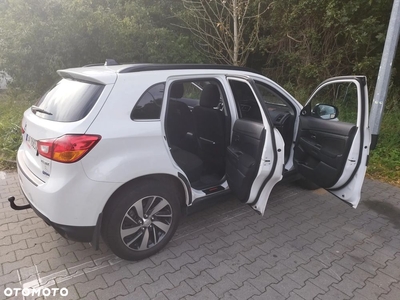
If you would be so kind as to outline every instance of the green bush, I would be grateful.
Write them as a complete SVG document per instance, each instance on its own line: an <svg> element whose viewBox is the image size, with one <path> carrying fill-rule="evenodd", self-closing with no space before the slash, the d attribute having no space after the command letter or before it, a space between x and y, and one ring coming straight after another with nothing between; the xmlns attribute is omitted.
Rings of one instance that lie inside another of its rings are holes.
<svg viewBox="0 0 400 300"><path fill-rule="evenodd" d="M29 98L29 94L25 94L12 92L2 92L0 95L0 169L9 169L15 168L15 161L17 150L21 142L21 122L24 111L34 102Z"/></svg>

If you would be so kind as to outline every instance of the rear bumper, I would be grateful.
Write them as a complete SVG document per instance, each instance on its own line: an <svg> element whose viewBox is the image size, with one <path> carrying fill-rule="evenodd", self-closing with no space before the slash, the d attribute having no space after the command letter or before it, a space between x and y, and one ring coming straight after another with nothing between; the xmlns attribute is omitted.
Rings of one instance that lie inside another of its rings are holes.
<svg viewBox="0 0 400 300"><path fill-rule="evenodd" d="M52 221L41 213L39 210L34 207L24 193L25 198L29 203L29 205L19 206L14 203L15 199L14 197L9 197L10 206L15 210L29 209L29 208L33 209L36 214L48 225L53 227L60 235L67 239L68 239L80 242L90 242L97 241L98 237L94 235L100 230L96 230L96 226L73 226L58 224ZM100 223L98 221L98 226Z"/></svg>

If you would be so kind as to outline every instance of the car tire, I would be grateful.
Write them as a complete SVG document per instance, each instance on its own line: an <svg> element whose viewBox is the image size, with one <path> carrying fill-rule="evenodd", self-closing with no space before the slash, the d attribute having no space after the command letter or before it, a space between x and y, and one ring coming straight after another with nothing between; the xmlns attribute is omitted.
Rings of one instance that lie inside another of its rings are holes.
<svg viewBox="0 0 400 300"><path fill-rule="evenodd" d="M312 182L304 178L302 178L298 180L297 179L296 184L299 186L304 189L309 190L315 190L320 188L319 186Z"/></svg>
<svg viewBox="0 0 400 300"><path fill-rule="evenodd" d="M159 251L167 244L174 234L178 226L181 213L180 203L177 192L163 182L156 180L143 180L136 184L132 184L124 187L114 194L107 205L103 214L102 231L103 238L111 250L119 257L126 260L140 260L155 254Z"/></svg>

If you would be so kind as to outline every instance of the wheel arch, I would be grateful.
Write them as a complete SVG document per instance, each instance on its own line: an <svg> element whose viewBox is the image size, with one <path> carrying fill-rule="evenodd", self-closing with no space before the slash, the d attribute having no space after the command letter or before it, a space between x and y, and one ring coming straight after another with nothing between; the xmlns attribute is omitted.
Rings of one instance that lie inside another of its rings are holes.
<svg viewBox="0 0 400 300"><path fill-rule="evenodd" d="M120 193L124 193L126 189L132 188L132 186L143 184L148 181L153 180L166 183L170 186L174 187L177 192L178 197L180 205L183 213L189 202L190 196L190 192L188 189L187 183L182 178L169 174L160 174L150 174L138 177L130 180L119 187L111 194L103 208L102 213L106 212L108 207L112 204L112 199Z"/></svg>

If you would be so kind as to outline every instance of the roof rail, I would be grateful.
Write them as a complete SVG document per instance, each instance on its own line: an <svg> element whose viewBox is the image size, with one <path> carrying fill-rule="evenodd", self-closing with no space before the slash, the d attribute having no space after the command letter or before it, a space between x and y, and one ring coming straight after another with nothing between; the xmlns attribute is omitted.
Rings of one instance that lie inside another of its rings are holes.
<svg viewBox="0 0 400 300"><path fill-rule="evenodd" d="M102 66L105 64L101 63L96 63L94 64L90 64L82 66L85 67L89 67L98 66Z"/></svg>
<svg viewBox="0 0 400 300"><path fill-rule="evenodd" d="M230 65L208 64L135 64L119 71L119 73L128 73L144 71L166 70L170 70L197 69L208 69L229 70L234 70L245 71L260 74L259 72L253 69L245 67L241 67Z"/></svg>

